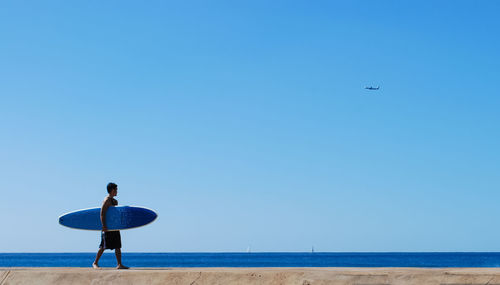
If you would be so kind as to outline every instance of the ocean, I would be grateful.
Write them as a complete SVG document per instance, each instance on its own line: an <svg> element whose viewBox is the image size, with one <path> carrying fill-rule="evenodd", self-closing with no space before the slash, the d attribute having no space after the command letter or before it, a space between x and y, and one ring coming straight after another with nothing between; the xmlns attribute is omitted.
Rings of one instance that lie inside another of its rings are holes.
<svg viewBox="0 0 500 285"><path fill-rule="evenodd" d="M133 267L500 267L500 252L438 252L420 253L404 252L382 253L330 253L325 252L303 253L279 253L275 252L269 253L162 253L130 253L124 252L122 258L125 265ZM0 267L90 267L95 257L95 253L0 253ZM116 260L113 252L105 252L99 262L102 267L116 267Z"/></svg>

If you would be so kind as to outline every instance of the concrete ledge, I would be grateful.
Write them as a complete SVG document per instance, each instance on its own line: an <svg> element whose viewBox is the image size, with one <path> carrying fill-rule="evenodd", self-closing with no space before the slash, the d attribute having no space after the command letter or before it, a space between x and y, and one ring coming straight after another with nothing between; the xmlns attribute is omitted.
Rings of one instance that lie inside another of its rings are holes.
<svg viewBox="0 0 500 285"><path fill-rule="evenodd" d="M417 268L184 268L136 268L129 270L104 269L96 270L89 268L0 268L0 285L15 284L68 284L72 285L85 284L221 284L295 284L304 285L327 284L379 285L388 284L435 284L460 285L458 284L476 285L483 284L500 285L500 268L455 268L439 269Z"/></svg>

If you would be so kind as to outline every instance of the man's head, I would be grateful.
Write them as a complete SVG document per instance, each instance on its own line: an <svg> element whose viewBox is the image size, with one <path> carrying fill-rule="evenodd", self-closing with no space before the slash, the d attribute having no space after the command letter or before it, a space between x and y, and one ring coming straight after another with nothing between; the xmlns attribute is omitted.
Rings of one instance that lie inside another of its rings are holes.
<svg viewBox="0 0 500 285"><path fill-rule="evenodd" d="M107 188L107 192L112 196L116 196L117 194L117 188L118 190L117 184L110 182L109 184L108 182Z"/></svg>

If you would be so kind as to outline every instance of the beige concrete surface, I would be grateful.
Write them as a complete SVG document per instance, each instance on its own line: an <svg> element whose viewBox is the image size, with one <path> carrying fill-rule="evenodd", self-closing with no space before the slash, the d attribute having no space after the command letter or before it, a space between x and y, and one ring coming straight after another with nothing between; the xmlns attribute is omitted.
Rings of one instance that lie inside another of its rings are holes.
<svg viewBox="0 0 500 285"><path fill-rule="evenodd" d="M190 285L199 284L298 284L302 285L329 284L379 285L386 284L440 284L457 285L461 284L474 285L484 284L493 285L500 285L500 268L454 268L440 269L418 268L136 268L129 270L102 269L96 270L89 268L0 268L0 285L15 284L68 284L72 285L85 284L186 284Z"/></svg>

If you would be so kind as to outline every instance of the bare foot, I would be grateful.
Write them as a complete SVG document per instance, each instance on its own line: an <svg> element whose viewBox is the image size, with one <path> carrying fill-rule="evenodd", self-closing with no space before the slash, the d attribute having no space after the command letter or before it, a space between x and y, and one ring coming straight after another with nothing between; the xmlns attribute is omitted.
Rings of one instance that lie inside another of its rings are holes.
<svg viewBox="0 0 500 285"><path fill-rule="evenodd" d="M121 264L117 266L116 269L128 269L130 268Z"/></svg>
<svg viewBox="0 0 500 285"><path fill-rule="evenodd" d="M94 269L100 269L99 265L95 263L93 263L92 266Z"/></svg>

